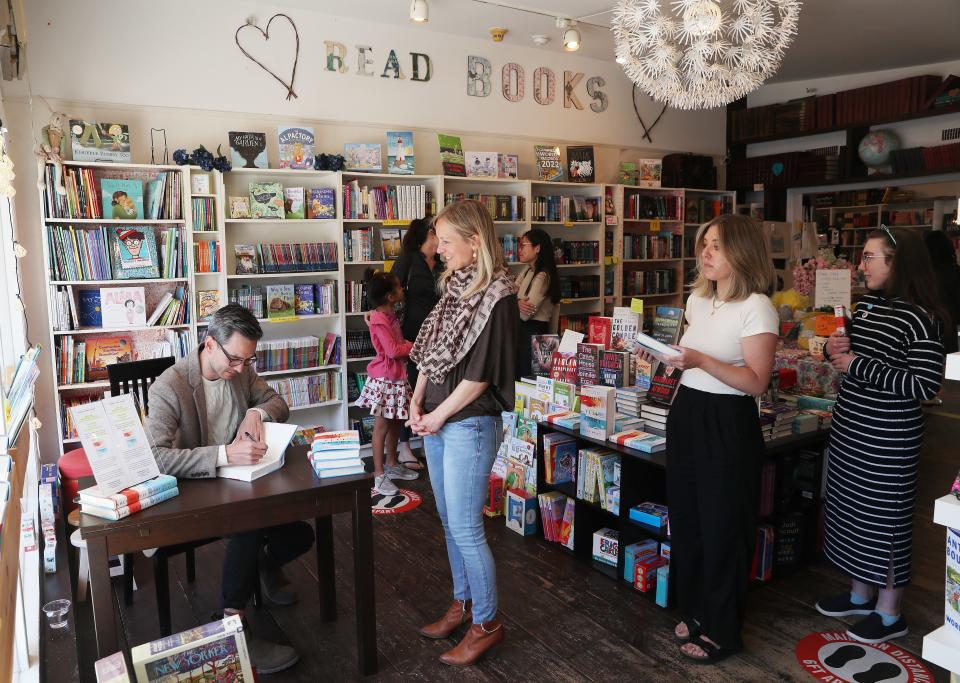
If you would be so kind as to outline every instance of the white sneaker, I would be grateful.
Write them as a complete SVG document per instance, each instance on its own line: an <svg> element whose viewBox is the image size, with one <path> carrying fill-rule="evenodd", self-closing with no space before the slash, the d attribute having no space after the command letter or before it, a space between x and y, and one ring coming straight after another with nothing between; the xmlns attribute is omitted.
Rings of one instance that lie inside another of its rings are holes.
<svg viewBox="0 0 960 683"><path fill-rule="evenodd" d="M385 474L390 477L391 480L415 480L419 477L419 473L400 464L396 466L387 466L385 469Z"/></svg>
<svg viewBox="0 0 960 683"><path fill-rule="evenodd" d="M375 476L375 485L374 489L379 493L383 495L390 496L396 495L399 491L398 487L393 483L388 475L384 473L384 475Z"/></svg>

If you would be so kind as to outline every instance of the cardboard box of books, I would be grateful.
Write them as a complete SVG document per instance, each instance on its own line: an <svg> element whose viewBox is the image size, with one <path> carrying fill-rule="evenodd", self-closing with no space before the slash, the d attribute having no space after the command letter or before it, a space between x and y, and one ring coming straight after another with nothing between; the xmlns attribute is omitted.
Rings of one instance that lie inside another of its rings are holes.
<svg viewBox="0 0 960 683"><path fill-rule="evenodd" d="M254 680L241 620L238 615L232 615L223 619L135 647L130 652L137 683L146 683L187 680L229 680L235 683L250 683Z"/></svg>

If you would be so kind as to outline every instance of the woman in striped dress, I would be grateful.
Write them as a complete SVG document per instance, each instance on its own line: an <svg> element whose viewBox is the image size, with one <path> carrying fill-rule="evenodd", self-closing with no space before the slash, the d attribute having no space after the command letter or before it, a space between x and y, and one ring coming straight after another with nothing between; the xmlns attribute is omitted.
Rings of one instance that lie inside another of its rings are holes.
<svg viewBox="0 0 960 683"><path fill-rule="evenodd" d="M825 554L831 561L852 578L851 592L818 601L817 610L828 616L866 615L848 629L849 637L866 643L879 643L907 634L906 621L900 612L901 596L910 579L912 527L920 451L924 426L920 403L937 395L943 374L944 352L940 332L940 311L929 256L921 237L914 230L881 228L868 234L860 266L869 292L857 304L847 337L840 330L829 339L826 352L833 366L844 375L833 417L828 459Z"/></svg>

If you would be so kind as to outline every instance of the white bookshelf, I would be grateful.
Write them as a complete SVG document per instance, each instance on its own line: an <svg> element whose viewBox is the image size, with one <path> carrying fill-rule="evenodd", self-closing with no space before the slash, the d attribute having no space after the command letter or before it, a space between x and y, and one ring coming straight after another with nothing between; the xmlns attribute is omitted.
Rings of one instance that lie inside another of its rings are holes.
<svg viewBox="0 0 960 683"><path fill-rule="evenodd" d="M222 305L230 303L230 291L248 285L252 287L282 284L318 284L328 280L336 281L336 313L317 313L279 319L259 318L266 341L316 335L322 342L329 332L341 337L341 362L344 358L345 329L343 283L345 278L342 236L341 174L336 172L286 169L254 169L240 168L220 175L217 190L219 205L224 208L219 228L224 267L219 282ZM271 219L231 218L228 213L229 196L249 196L249 185L256 182L276 182L285 187L304 187L306 203L311 188L329 188L333 190L337 207L336 219ZM328 242L336 244L337 264L335 269L280 273L236 274L235 246L239 244L307 243ZM322 425L328 429L343 429L346 424L345 396L346 386L345 362L303 368L259 371L266 381L293 379L315 374L330 373L339 377L341 396L334 399L291 407L291 422L308 427Z"/></svg>
<svg viewBox="0 0 960 683"><path fill-rule="evenodd" d="M139 342L159 340L168 333L185 334L188 348L196 342L192 265L192 246L189 209L190 189L189 172L181 166L64 161L65 170L91 169L94 176L93 194L96 202L102 202L100 181L105 178L143 180L144 211L148 211L146 181L157 178L160 173L175 174L180 178L179 216L163 219L66 218L50 215L44 189L39 190L43 230L44 279L47 291L48 316L51 322L47 340L56 407L56 424L60 453L77 446L80 440L65 434L63 400L83 397L98 398L109 392L109 382L105 379L61 384L57 370L58 344L65 344L73 337L74 343L89 342L100 337L126 336L131 339L135 354ZM134 226L143 231L150 230L154 232L158 258L162 262L163 254L157 230L175 228L183 248L183 277L155 278L80 280L56 279L51 265L53 253L49 232L51 228L73 229L76 233L96 230L101 227L115 228L122 226ZM147 319L165 292L174 292L179 287L186 287L187 320L183 324L127 327L118 329L86 326L73 329L54 329L57 309L54 297L49 294L54 286L72 289L73 304L78 308L79 291L121 287L144 287L146 315Z"/></svg>

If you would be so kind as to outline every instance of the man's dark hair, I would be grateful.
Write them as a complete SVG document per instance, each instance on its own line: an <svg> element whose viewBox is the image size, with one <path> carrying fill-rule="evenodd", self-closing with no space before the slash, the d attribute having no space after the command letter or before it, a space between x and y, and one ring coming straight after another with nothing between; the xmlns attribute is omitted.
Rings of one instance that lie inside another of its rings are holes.
<svg viewBox="0 0 960 683"><path fill-rule="evenodd" d="M234 333L238 333L245 338L257 342L263 335L263 331L258 321L250 311L239 304L231 303L215 311L210 318L207 330L207 334L211 336L222 345L226 345Z"/></svg>

